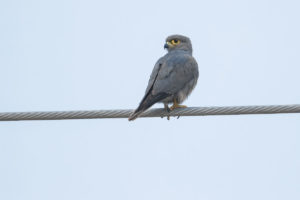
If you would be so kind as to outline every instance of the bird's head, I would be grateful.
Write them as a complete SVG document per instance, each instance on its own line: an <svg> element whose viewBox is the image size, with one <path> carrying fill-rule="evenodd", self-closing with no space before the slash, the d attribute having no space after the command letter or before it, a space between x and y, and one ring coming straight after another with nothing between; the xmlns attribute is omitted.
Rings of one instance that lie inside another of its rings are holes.
<svg viewBox="0 0 300 200"><path fill-rule="evenodd" d="M164 48L168 50L168 52L175 50L184 50L188 51L192 53L192 45L190 39L188 37L181 35L172 35L168 37L167 36L166 42L164 46Z"/></svg>

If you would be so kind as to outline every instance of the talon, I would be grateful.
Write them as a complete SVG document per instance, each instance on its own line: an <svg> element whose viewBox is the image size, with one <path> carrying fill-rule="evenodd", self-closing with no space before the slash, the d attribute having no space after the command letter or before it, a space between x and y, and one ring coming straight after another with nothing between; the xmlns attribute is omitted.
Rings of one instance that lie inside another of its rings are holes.
<svg viewBox="0 0 300 200"><path fill-rule="evenodd" d="M171 111L170 108L169 109L168 104L164 104L164 108L167 113L166 114L162 114L161 117L161 118L166 117L167 117L167 120L171 119L169 118L171 117L167 114Z"/></svg>

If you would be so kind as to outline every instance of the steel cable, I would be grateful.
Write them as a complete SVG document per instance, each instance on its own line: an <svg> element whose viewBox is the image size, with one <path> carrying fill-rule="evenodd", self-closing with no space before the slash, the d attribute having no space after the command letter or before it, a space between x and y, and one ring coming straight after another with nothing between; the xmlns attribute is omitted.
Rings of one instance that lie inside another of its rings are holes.
<svg viewBox="0 0 300 200"><path fill-rule="evenodd" d="M219 107L197 107L179 108L172 111L168 112L163 109L150 109L144 112L140 117L150 117L183 116L196 116L219 115L234 115L257 114L268 114L291 113L300 113L300 104L294 104L292 105L280 105L246 106L241 106ZM77 119L86 119L109 118L128 118L133 111L132 109L120 109L118 110L103 110L81 111L61 111L39 112L8 112L0 113L0 121L10 121L33 120L54 120Z"/></svg>

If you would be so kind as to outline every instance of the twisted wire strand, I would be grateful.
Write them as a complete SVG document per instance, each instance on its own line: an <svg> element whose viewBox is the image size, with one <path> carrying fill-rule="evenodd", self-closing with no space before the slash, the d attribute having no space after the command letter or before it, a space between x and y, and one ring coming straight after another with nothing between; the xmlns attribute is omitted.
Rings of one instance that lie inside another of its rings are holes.
<svg viewBox="0 0 300 200"><path fill-rule="evenodd" d="M179 108L172 111L168 112L163 109L151 109L143 113L140 117L149 117L188 116L196 116L219 115L234 115L257 114L268 114L291 113L300 113L300 104L293 104L291 105L270 105L248 106L240 106L218 107L197 107ZM118 110L103 110L81 111L61 111L39 112L10 112L0 113L0 121L10 121L33 120L54 120L77 119L85 119L108 118L128 118L133 111L132 109L120 109Z"/></svg>

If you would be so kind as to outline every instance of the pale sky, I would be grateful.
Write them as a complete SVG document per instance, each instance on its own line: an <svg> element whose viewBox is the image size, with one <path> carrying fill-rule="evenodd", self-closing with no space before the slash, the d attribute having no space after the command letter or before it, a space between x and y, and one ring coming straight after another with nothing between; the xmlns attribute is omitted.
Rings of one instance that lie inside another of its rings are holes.
<svg viewBox="0 0 300 200"><path fill-rule="evenodd" d="M188 106L225 106L250 105L299 104L300 44L300 2L295 0L279 1L274 0L224 1L170 1L132 1L78 1L56 0L48 1L26 0L0 1L0 85L1 91L0 112L23 111L52 111L114 109L135 109L144 94L151 71L157 59L166 53L163 47L165 39L170 34L182 34L190 37L194 48L194 56L198 62L200 74L197 87L184 104ZM300 199L300 114L280 114L274 115L188 117L173 118L169 121L159 118L145 118L130 122L124 119L6 122L0 122L0 199L11 200L95 199L162 200L168 199L177 200L185 199L196 200L254 200L296 200ZM153 107L163 107L159 104Z"/></svg>

